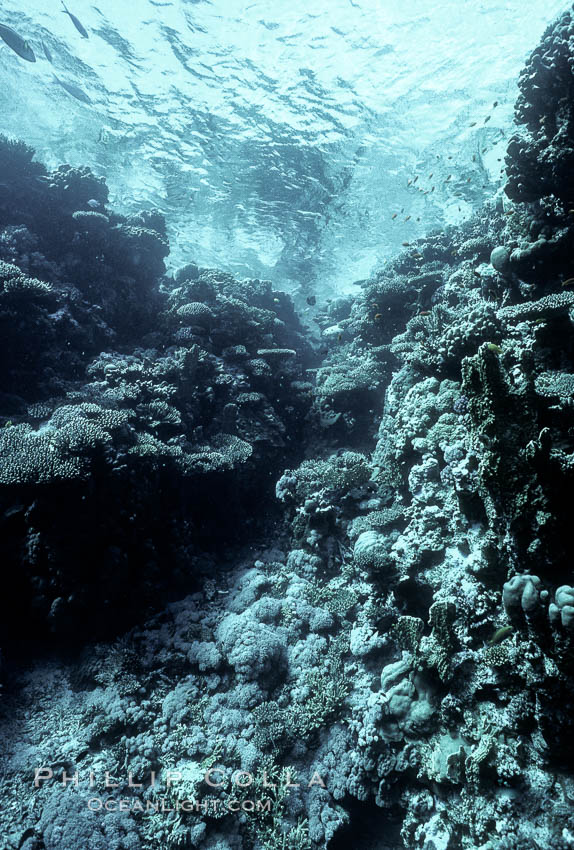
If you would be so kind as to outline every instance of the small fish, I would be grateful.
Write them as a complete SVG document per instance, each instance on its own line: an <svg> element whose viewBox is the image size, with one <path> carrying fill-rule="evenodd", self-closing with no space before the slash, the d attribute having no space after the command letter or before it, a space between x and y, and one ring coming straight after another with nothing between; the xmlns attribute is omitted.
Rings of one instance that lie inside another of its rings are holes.
<svg viewBox="0 0 574 850"><path fill-rule="evenodd" d="M570 209L569 211L568 209L568 214L570 215L574 215L574 209Z"/></svg>
<svg viewBox="0 0 574 850"><path fill-rule="evenodd" d="M473 162L476 162L476 156L477 155L473 154L472 159Z"/></svg>
<svg viewBox="0 0 574 850"><path fill-rule="evenodd" d="M95 210L100 208L101 206L100 202L94 199L91 199L87 201L87 206L91 207L90 208Z"/></svg>
<svg viewBox="0 0 574 850"><path fill-rule="evenodd" d="M475 121L470 123L469 127L472 127L476 126L477 122Z"/></svg>
<svg viewBox="0 0 574 850"><path fill-rule="evenodd" d="M42 40L41 42L43 49L45 57L51 64L53 64L53 60L52 55L50 51L44 41Z"/></svg>
<svg viewBox="0 0 574 850"><path fill-rule="evenodd" d="M497 107L499 102L497 101L496 100L493 104L493 108L496 108Z"/></svg>
<svg viewBox="0 0 574 850"><path fill-rule="evenodd" d="M491 116L490 115L485 118L484 123L487 123L491 118Z"/></svg>
<svg viewBox="0 0 574 850"><path fill-rule="evenodd" d="M87 104L91 104L92 100L83 90L73 83L69 83L60 79L54 74L55 79L64 90L76 99Z"/></svg>
<svg viewBox="0 0 574 850"><path fill-rule="evenodd" d="M452 174L448 175L448 176L444 182L445 182L445 183L450 181L452 177Z"/></svg>
<svg viewBox="0 0 574 850"><path fill-rule="evenodd" d="M471 178L470 177L467 179L467 183L470 183L471 182Z"/></svg>
<svg viewBox="0 0 574 850"><path fill-rule="evenodd" d="M406 222L410 220L411 216L412 215L408 215L405 219L404 221Z"/></svg>
<svg viewBox="0 0 574 850"><path fill-rule="evenodd" d="M433 173L435 172L431 172L428 179L430 179L433 177Z"/></svg>
<svg viewBox="0 0 574 850"><path fill-rule="evenodd" d="M306 298L307 305L314 306L316 305L316 296L312 295L311 295Z"/></svg>
<svg viewBox="0 0 574 850"><path fill-rule="evenodd" d="M419 178L418 179L418 175L414 178L413 182L413 186L417 182Z"/></svg>
<svg viewBox="0 0 574 850"><path fill-rule="evenodd" d="M407 185L408 186L410 186L412 182L412 180L408 180Z"/></svg>
<svg viewBox="0 0 574 850"><path fill-rule="evenodd" d="M69 16L76 29L80 33L83 38L89 38L88 32L76 16L68 10L66 6L62 0L63 12Z"/></svg>
<svg viewBox="0 0 574 850"><path fill-rule="evenodd" d="M496 344L494 343L487 343L487 348L492 352L498 355L502 353L502 348Z"/></svg>
<svg viewBox="0 0 574 850"><path fill-rule="evenodd" d="M339 333L337 338L339 342L342 340L342 335L343 334Z"/></svg>
<svg viewBox="0 0 574 850"><path fill-rule="evenodd" d="M397 217L398 213L394 213L392 216L392 220L393 220Z"/></svg>
<svg viewBox="0 0 574 850"><path fill-rule="evenodd" d="M430 315L431 311L429 310L423 310L418 313L419 316L426 316Z"/></svg>
<svg viewBox="0 0 574 850"><path fill-rule="evenodd" d="M18 34L15 30L4 24L0 24L0 36L9 47L19 56L29 62L36 62L36 58L33 50L29 43Z"/></svg>
<svg viewBox="0 0 574 850"><path fill-rule="evenodd" d="M380 313L376 313L374 317L375 320L380 320L382 318L382 314Z"/></svg>
<svg viewBox="0 0 574 850"><path fill-rule="evenodd" d="M497 629L491 637L488 642L489 646L495 645L501 642L513 632L513 627L510 625L506 625Z"/></svg>
<svg viewBox="0 0 574 850"><path fill-rule="evenodd" d="M379 307L378 303L374 302L373 302L371 306L378 311Z"/></svg>
<svg viewBox="0 0 574 850"><path fill-rule="evenodd" d="M483 154L487 152L488 149L485 147L486 148L482 149L482 152Z"/></svg>
<svg viewBox="0 0 574 850"><path fill-rule="evenodd" d="M402 241L402 246L405 247L409 247L410 245L410 243L406 241L404 241L403 243Z"/></svg>
<svg viewBox="0 0 574 850"><path fill-rule="evenodd" d="M434 192L435 188L435 186L432 186L431 191L431 193Z"/></svg>
<svg viewBox="0 0 574 850"><path fill-rule="evenodd" d="M273 298L274 303L280 303L280 299L275 297L274 300Z"/></svg>
<svg viewBox="0 0 574 850"><path fill-rule="evenodd" d="M561 283L562 287L569 286L574 284L574 278L570 278Z"/></svg>

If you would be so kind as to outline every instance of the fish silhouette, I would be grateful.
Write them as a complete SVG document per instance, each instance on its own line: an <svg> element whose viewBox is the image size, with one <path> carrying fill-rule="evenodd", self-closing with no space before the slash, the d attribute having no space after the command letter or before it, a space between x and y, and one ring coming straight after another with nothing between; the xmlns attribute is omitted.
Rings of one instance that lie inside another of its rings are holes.
<svg viewBox="0 0 574 850"><path fill-rule="evenodd" d="M0 36L9 47L18 55L22 58L30 62L36 62L36 58L33 50L28 42L20 36L17 32L7 25L0 24Z"/></svg>
<svg viewBox="0 0 574 850"><path fill-rule="evenodd" d="M76 16L68 10L65 4L62 0L63 9L64 13L68 15L77 30L83 38L89 38L88 32Z"/></svg>
<svg viewBox="0 0 574 850"><path fill-rule="evenodd" d="M92 102L91 98L78 86L76 84L67 82L54 75L54 78L63 89L69 94L76 99L87 104L91 104Z"/></svg>
<svg viewBox="0 0 574 850"><path fill-rule="evenodd" d="M52 55L49 49L44 41L42 40L41 42L44 52L46 58L49 62L53 64L53 60Z"/></svg>

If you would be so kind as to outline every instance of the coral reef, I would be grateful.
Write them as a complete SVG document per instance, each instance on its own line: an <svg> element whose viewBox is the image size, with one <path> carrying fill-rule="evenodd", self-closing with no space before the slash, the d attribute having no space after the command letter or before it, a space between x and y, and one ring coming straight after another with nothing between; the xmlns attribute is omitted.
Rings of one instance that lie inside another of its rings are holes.
<svg viewBox="0 0 574 850"><path fill-rule="evenodd" d="M239 281L203 268L180 274L178 287L165 276L163 260L168 250L163 219L151 210L124 220L107 209L107 185L88 170L62 166L49 174L32 162L29 149L0 139L1 156L13 170L4 179L34 186L28 197L22 190L19 206L0 206L0 322L2 359L0 457L0 513L2 517L2 558L8 575L0 616L6 634L26 621L28 630L49 628L54 633L100 632L120 612L129 618L193 576L193 564L214 539L219 546L243 533L243 520L263 493L274 493L273 469L282 469L297 452L300 429L311 401L302 370L313 354L302 334L288 295L274 292L269 281ZM107 213L93 211L94 202Z"/></svg>
<svg viewBox="0 0 574 850"><path fill-rule="evenodd" d="M516 116L523 129L509 142L507 199L496 195L469 222L414 241L350 296L339 297L317 311L318 354L300 325L290 297L261 280L244 280L190 263L168 278L162 265L167 250L164 223L154 210L125 220L108 209L105 185L84 169L37 169L26 148L0 140L0 162L12 162L18 205L0 198L0 326L3 336L0 454L1 543L7 578L2 613L5 632L1 829L7 850L100 847L152 850L336 850L341 847L419 850L568 850L573 839L574 588L572 584L570 500L574 481L574 295L568 290L571 192L571 14L548 29L521 77ZM23 638L40 634L61 640L84 637L76 652L19 662ZM91 811L88 799L126 800L125 810ZM115 641L97 625L120 615ZM51 207L52 225L36 208L40 197ZM79 778L62 790L61 771ZM34 788L33 767L48 768Z"/></svg>

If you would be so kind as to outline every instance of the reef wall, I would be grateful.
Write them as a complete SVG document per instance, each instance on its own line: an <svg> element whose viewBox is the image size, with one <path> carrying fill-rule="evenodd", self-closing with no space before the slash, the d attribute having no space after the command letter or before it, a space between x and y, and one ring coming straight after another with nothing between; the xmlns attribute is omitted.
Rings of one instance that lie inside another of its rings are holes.
<svg viewBox="0 0 574 850"><path fill-rule="evenodd" d="M108 208L106 183L88 170L63 166L48 174L24 145L0 139L1 194L0 199L0 474L1 550L7 584L0 605L0 620L6 633L103 634L165 600L165 593L192 586L196 559L201 564L207 550L244 535L246 522L255 535L258 498L273 494L274 472L284 468L284 458L297 456L302 422L311 402L311 384L301 379L312 355L288 295L273 291L270 281L234 281L230 276L190 265L179 270L175 280L165 278L163 260L169 251L162 216L152 210L125 219Z"/></svg>

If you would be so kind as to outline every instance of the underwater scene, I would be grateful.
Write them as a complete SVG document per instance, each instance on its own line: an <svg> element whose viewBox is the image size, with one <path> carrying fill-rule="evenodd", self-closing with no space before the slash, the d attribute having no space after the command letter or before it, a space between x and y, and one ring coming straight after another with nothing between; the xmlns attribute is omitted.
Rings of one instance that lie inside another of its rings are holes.
<svg viewBox="0 0 574 850"><path fill-rule="evenodd" d="M290 0L27 0L2 0L0 27L0 850L571 850L574 846L574 44L574 6L561 0Z"/></svg>

